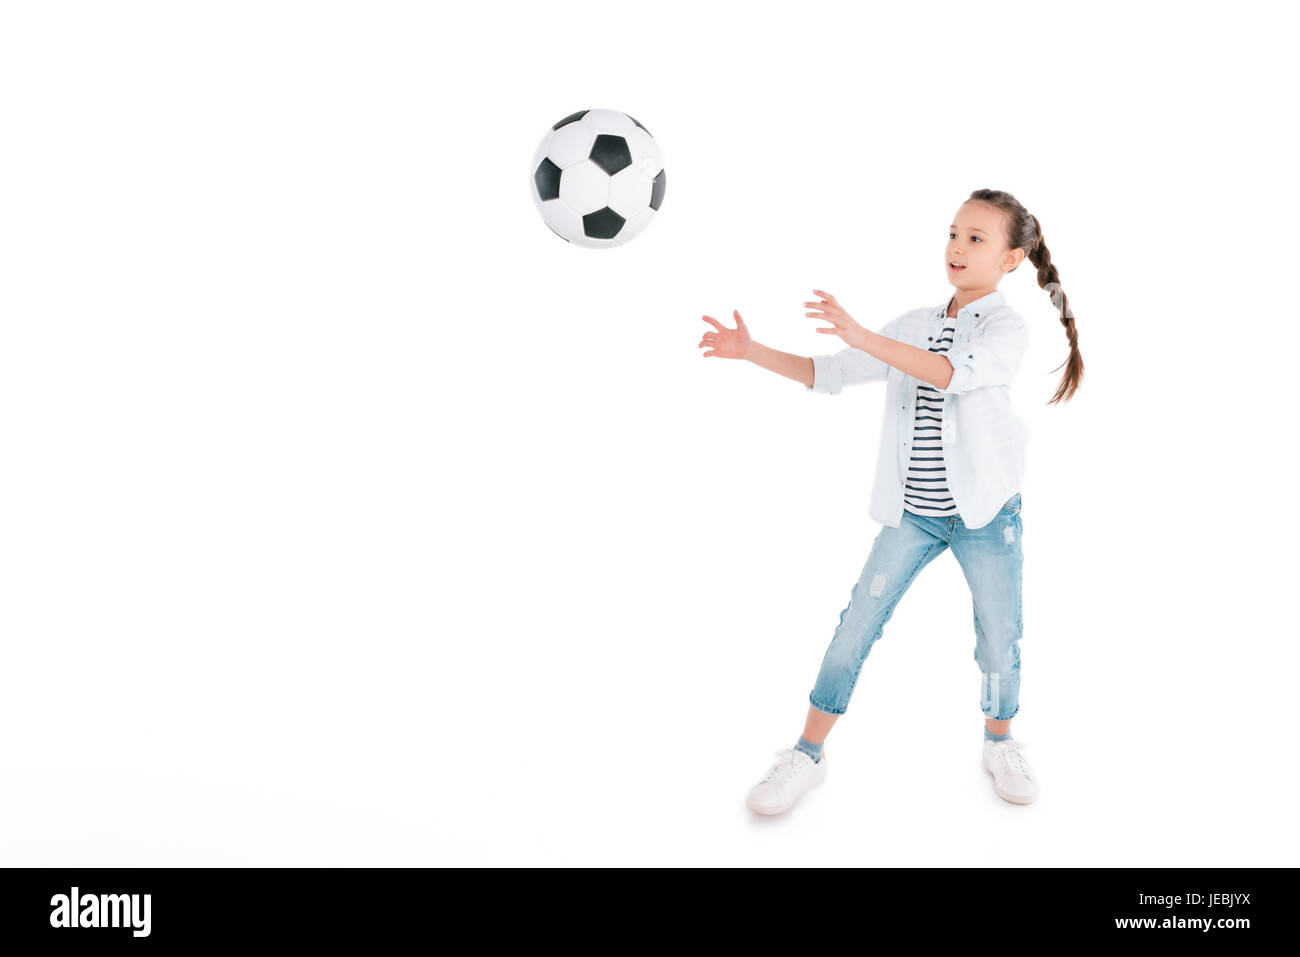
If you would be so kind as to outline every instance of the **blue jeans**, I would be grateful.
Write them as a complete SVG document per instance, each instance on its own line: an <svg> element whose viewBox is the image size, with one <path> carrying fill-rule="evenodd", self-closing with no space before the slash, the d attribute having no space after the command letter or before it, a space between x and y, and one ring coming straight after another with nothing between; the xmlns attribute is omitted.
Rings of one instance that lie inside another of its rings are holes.
<svg viewBox="0 0 1300 957"><path fill-rule="evenodd" d="M1017 493L1009 498L997 516L980 529L968 529L959 516L945 517L919 516L904 510L899 527L884 526L875 539L869 557L843 611L810 696L811 706L830 714L844 714L862 666L900 599L922 568L950 546L963 571L973 598L975 641L974 657L982 673L980 706L986 717L1001 720L1012 718L1019 710L1022 557L1021 540L1021 495Z"/></svg>

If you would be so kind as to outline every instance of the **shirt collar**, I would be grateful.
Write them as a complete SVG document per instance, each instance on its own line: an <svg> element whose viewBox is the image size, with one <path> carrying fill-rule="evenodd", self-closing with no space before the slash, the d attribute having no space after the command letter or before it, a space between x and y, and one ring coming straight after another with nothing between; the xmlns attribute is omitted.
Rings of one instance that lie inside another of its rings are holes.
<svg viewBox="0 0 1300 957"><path fill-rule="evenodd" d="M1005 304L1006 300L1001 290L996 290L964 306L957 312L960 319L963 312L974 318L982 316ZM945 316L948 307L954 295L950 295L933 313L933 318L940 318Z"/></svg>

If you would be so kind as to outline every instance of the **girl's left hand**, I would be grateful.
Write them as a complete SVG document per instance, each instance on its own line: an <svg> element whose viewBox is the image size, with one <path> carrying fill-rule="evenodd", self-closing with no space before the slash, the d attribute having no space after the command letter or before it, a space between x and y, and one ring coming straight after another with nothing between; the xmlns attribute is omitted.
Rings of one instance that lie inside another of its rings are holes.
<svg viewBox="0 0 1300 957"><path fill-rule="evenodd" d="M820 327L814 330L819 333L830 333L840 336L847 345L860 349L864 346L867 330L856 322L837 301L833 295L815 288L813 292L825 300L821 302L805 302L804 306L822 310L818 312L808 312L807 316L827 321L833 324L830 328Z"/></svg>

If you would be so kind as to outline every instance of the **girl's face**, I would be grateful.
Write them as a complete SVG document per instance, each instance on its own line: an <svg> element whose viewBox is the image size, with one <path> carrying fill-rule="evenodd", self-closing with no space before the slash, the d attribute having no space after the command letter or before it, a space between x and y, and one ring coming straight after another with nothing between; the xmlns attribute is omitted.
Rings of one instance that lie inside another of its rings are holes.
<svg viewBox="0 0 1300 957"><path fill-rule="evenodd" d="M955 288L977 292L995 289L1003 275L1015 268L1024 257L1024 250L1010 250L1007 245L1003 213L992 205L976 201L968 201L960 207L948 232L945 267L949 281ZM959 264L962 268L955 268L953 264Z"/></svg>

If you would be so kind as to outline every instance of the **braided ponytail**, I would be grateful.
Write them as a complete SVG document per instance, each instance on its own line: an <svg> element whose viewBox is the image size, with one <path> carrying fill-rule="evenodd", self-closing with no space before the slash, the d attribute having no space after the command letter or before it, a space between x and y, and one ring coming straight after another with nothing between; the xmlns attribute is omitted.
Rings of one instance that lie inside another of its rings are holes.
<svg viewBox="0 0 1300 957"><path fill-rule="evenodd" d="M1037 269L1037 283L1049 293L1054 306L1059 312L1069 344L1069 354L1065 363L1065 372L1049 404L1070 400L1083 378L1084 366L1078 346L1075 322L1043 235L1039 222L1012 194L999 190L978 189L972 192L968 199L987 203L1006 213L1008 247L1026 250L1026 257Z"/></svg>

